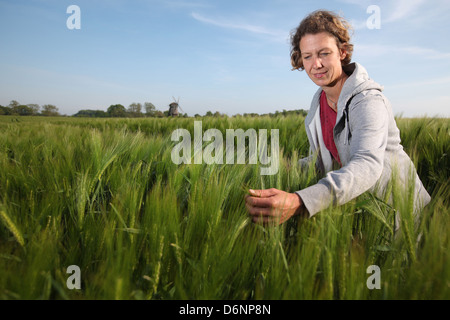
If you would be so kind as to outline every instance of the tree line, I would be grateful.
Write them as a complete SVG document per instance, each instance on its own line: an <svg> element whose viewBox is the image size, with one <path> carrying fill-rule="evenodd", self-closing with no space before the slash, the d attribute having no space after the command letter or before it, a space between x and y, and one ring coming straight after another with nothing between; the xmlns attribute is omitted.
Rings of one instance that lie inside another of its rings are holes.
<svg viewBox="0 0 450 320"><path fill-rule="evenodd" d="M155 106L149 102L145 102L144 104L138 103L133 103L128 106L128 108L120 104L115 104L108 107L107 111L86 109L78 111L73 117L106 118L112 117L115 118L128 118L151 117L161 118L169 116L169 111L164 111L157 110ZM13 99L8 106L0 106L0 115L33 116L60 116L59 109L55 106L51 104L40 106L37 104L30 104L24 105ZM300 109L296 110L287 110L283 109L283 111L277 111L274 113L259 114L255 113L246 113L233 115L233 117L249 117L268 116L272 117L296 115L306 116L307 110ZM206 111L205 115L195 114L194 117L225 117L228 115L217 112ZM179 117L188 117L187 113L180 113Z"/></svg>
<svg viewBox="0 0 450 320"><path fill-rule="evenodd" d="M51 104L47 104L42 106L42 107L37 104L30 104L24 105L13 99L8 106L0 106L0 115L8 115L31 116L35 116L39 115L44 116L59 116L59 109L55 106Z"/></svg>
<svg viewBox="0 0 450 320"><path fill-rule="evenodd" d="M111 105L106 112L101 110L81 110L73 116L80 117L129 117L133 118L146 117L158 117L160 118L169 116L169 111L164 111L157 110L153 103L147 102L143 104L135 102L131 104L126 108L120 104ZM181 117L188 117L188 114L180 114Z"/></svg>
<svg viewBox="0 0 450 320"><path fill-rule="evenodd" d="M93 117L97 118L116 117L128 118L145 117L168 117L168 110L164 112L156 109L156 108L151 102L145 102L144 104L138 103L132 103L126 108L120 104L111 105L107 110L108 111L86 109L78 111L77 113L72 116L76 117ZM24 105L13 99L8 106L0 106L0 115L31 116L60 116L59 110L55 105L48 104L41 106L37 104L30 104ZM187 117L187 114L180 114L181 117Z"/></svg>

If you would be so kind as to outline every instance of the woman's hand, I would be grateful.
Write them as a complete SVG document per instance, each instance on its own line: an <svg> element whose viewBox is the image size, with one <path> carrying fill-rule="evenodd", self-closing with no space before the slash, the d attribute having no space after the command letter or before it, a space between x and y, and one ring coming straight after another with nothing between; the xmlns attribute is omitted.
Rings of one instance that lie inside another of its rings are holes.
<svg viewBox="0 0 450 320"><path fill-rule="evenodd" d="M250 195L245 195L246 207L249 213L252 217L252 222L263 224L271 224L278 225L283 223L293 216L304 213L306 210L300 197L295 193L289 193L273 188L269 189L261 190L249 190Z"/></svg>

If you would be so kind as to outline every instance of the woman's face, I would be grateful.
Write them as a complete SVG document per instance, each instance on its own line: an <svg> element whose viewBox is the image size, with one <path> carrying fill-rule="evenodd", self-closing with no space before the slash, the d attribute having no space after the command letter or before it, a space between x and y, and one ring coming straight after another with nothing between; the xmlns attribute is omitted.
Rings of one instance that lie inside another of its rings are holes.
<svg viewBox="0 0 450 320"><path fill-rule="evenodd" d="M321 87L333 87L342 74L342 66L341 62L346 56L345 50L338 48L335 38L326 32L322 32L317 34L307 34L300 39L300 49L303 62L304 68L311 80L317 85Z"/></svg>

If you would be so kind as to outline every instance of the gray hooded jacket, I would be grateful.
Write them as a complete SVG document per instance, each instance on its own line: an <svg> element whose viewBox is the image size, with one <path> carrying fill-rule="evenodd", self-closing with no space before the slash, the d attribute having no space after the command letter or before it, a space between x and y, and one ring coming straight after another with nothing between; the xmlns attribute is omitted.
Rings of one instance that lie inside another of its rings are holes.
<svg viewBox="0 0 450 320"><path fill-rule="evenodd" d="M395 121L390 103L382 93L382 87L370 79L365 69L359 63L352 63L343 67L349 77L343 87L338 102L336 124L334 128L334 139L342 165L340 169L332 171L333 163L332 158L323 141L320 119L320 96L322 89L318 90L313 99L305 123L306 130L310 145L310 156L299 161L304 166L317 157L318 167L326 175L318 183L296 192L301 198L311 217L332 205L341 205L368 191L374 192L381 196L392 177L394 170L398 175L400 186L407 190L412 171L415 181L415 210L422 208L430 201L430 196L423 186L416 172L413 164L400 143L400 133Z"/></svg>

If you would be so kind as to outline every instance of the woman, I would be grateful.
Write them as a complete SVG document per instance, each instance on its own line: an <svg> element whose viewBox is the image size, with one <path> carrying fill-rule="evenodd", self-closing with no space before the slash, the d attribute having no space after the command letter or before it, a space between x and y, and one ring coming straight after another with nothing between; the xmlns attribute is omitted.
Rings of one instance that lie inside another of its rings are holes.
<svg viewBox="0 0 450 320"><path fill-rule="evenodd" d="M304 70L312 81L320 87L313 98L305 123L312 155L299 161L303 168L317 157L317 166L325 175L318 183L294 193L288 193L277 189L253 190L246 197L246 207L254 222L281 224L295 215L302 214L310 217L332 205L341 205L368 191L381 193L388 184L394 173L398 174L398 181L406 190L412 169L415 177L415 209L419 210L431 200L416 172L413 164L400 143L400 134L395 122L390 104L382 93L382 87L370 79L365 69L357 63L350 63L354 45L350 44L349 25L344 19L329 11L315 11L303 20L291 38L291 62L294 69Z"/></svg>

